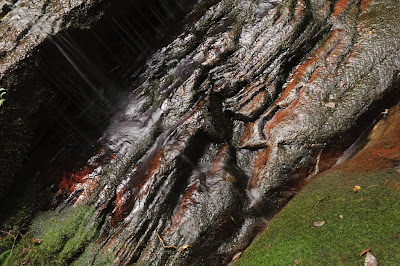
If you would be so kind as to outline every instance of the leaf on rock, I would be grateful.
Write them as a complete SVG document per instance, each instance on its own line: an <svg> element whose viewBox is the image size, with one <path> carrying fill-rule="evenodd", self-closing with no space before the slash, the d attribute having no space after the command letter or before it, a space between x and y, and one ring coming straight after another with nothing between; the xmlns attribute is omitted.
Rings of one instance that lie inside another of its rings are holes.
<svg viewBox="0 0 400 266"><path fill-rule="evenodd" d="M378 262L376 258L369 252L367 252L366 258L364 262L364 266L378 266Z"/></svg>
<svg viewBox="0 0 400 266"><path fill-rule="evenodd" d="M313 226L318 227L320 227L324 225L325 223L325 221L317 221L313 223Z"/></svg>
<svg viewBox="0 0 400 266"><path fill-rule="evenodd" d="M183 251L191 247L192 246L188 244L186 245L185 245L181 247L180 247L179 251Z"/></svg>

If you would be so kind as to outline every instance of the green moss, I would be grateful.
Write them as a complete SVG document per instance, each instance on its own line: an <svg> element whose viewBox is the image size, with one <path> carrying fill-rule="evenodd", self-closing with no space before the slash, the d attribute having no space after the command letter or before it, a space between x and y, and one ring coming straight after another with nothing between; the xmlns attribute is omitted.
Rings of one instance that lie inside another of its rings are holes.
<svg viewBox="0 0 400 266"><path fill-rule="evenodd" d="M97 225L91 221L94 214L94 208L84 207L76 207L62 212L51 212L45 213L39 216L34 220L30 231L24 237L14 251L9 263L4 263L4 265L11 265L23 261L28 261L32 264L61 265L65 265L69 264L75 260L84 252L85 248L97 235ZM32 238L37 238L41 240L41 245L32 244Z"/></svg>
<svg viewBox="0 0 400 266"><path fill-rule="evenodd" d="M400 176L397 172L388 171L384 172L365 174L353 174L343 173L327 174L313 181L295 197L289 203L283 210L272 219L264 232L245 251L236 265L362 265L365 258L360 256L361 252L371 246L373 253L381 265L397 265L400 260ZM322 227L313 227L314 221L326 221ZM362 189L358 192L353 192L354 185L359 185Z"/></svg>

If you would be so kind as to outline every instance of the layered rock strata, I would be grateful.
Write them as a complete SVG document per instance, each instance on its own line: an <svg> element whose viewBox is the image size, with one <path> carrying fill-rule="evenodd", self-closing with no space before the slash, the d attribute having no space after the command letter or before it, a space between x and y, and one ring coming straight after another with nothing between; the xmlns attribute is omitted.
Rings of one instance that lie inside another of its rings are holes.
<svg viewBox="0 0 400 266"><path fill-rule="evenodd" d="M147 62L145 71L137 78L123 110L117 113L99 143L103 148L88 161L88 166L77 175L66 175L59 187L58 198L65 199L58 210L89 206L95 209L86 227L98 229L98 234L79 259L90 264L99 263L106 256L111 257L114 264L127 265L136 262L145 265L227 264L236 253L243 250L266 223L266 219L284 205L309 178L333 165L338 157L337 146L350 145L355 133L359 132L380 113L381 104L388 105L397 99L400 63L399 56L400 34L398 30L400 5L392 1L349 0L329 1L298 0L276 1L247 1L225 0L213 6L190 28L176 38L172 43L156 52ZM107 158L106 163L98 158Z"/></svg>

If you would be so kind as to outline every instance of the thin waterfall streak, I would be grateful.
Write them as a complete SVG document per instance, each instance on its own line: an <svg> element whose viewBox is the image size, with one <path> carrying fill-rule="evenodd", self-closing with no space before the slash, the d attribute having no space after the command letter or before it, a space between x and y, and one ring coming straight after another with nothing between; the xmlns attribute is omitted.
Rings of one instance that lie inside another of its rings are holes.
<svg viewBox="0 0 400 266"><path fill-rule="evenodd" d="M181 1L176 1L177 4L181 10L182 11L184 11L184 9L180 2Z"/></svg>
<svg viewBox="0 0 400 266"><path fill-rule="evenodd" d="M130 34L126 31L124 27L114 19L113 20L127 36L131 41L135 42L135 39L132 38L131 34ZM152 49L150 47L145 40L141 38L139 33L133 29L132 29L137 36L138 39L150 50Z"/></svg>
<svg viewBox="0 0 400 266"><path fill-rule="evenodd" d="M84 140L89 144L91 144L90 140L88 139L87 138L75 124L66 116L62 116L64 120L65 121L80 135L83 140Z"/></svg>
<svg viewBox="0 0 400 266"><path fill-rule="evenodd" d="M86 112L87 108L90 108L92 104L92 103L82 101L81 99L80 102L81 106L74 98L79 98L78 96L74 97L71 96L71 94L65 92L68 91L72 91L68 89L65 90L67 91L63 90L62 90L67 98L71 100L71 102L75 104L78 107L82 107L81 112L82 113ZM91 111L91 112L95 118L97 118L101 120L99 116L97 116L97 112L95 112Z"/></svg>
<svg viewBox="0 0 400 266"><path fill-rule="evenodd" d="M56 45L56 46L63 55L74 68L77 72L86 82L92 90L96 93L98 97L105 102L109 101L103 96L103 95L88 78L83 73L79 67L58 43L52 38L49 39Z"/></svg>
<svg viewBox="0 0 400 266"><path fill-rule="evenodd" d="M151 50L151 48L147 43L140 35L133 27L132 29L137 36L141 41L147 48L150 52Z"/></svg>
<svg viewBox="0 0 400 266"><path fill-rule="evenodd" d="M66 132L71 138L75 138L76 140L76 136L72 133L74 131L72 130L73 131L69 130L72 128L67 127L67 126L57 119L55 121L61 126L65 133Z"/></svg>
<svg viewBox="0 0 400 266"><path fill-rule="evenodd" d="M81 53L77 52L77 50L65 37L61 36L57 37L60 39L60 47L62 47L69 56L70 57L75 59L75 63L78 67L79 66L81 72L83 69L82 65L83 66L87 65L87 62L85 62L84 57Z"/></svg>
<svg viewBox="0 0 400 266"><path fill-rule="evenodd" d="M119 25L115 30L119 35L121 38L134 53L135 54L137 54L137 52L134 48L134 47L131 46L131 42L126 38L124 33L123 32L120 28ZM136 42L134 43L137 49L140 50L140 48L136 43Z"/></svg>
<svg viewBox="0 0 400 266"><path fill-rule="evenodd" d="M67 32L66 34L64 34L68 37L62 36L60 36L61 39L65 46L64 48L68 50L70 55L72 55L71 58L75 58L79 60L82 66L81 69L82 73L86 68L89 73L93 73L99 78L103 80L103 83L108 83L107 77L106 79L95 66L89 58L82 52L80 48L77 44L73 42L73 40L69 35ZM100 91L103 93L104 88ZM105 101L106 104L108 104L108 101Z"/></svg>
<svg viewBox="0 0 400 266"><path fill-rule="evenodd" d="M65 37L61 35L60 37L65 44L66 42L66 48L69 49L70 53L73 54L75 53L77 59L82 61L83 65L90 65L92 64L89 58L81 51L80 52L79 46L78 46L70 41L71 39L67 33L64 34L68 36L68 38Z"/></svg>
<svg viewBox="0 0 400 266"><path fill-rule="evenodd" d="M104 42L100 37L99 35L94 32L93 35L94 36L96 40L98 40L101 45L106 49L108 53L112 55L113 59L117 59L120 65L121 63L122 65L122 61L119 60L119 59L112 49L110 49L110 47L104 43Z"/></svg>
<svg viewBox="0 0 400 266"><path fill-rule="evenodd" d="M78 97L77 95L77 98L79 98L83 97L86 100L84 101L85 105L89 102L94 102L96 109L103 113L103 108L103 106L99 104L96 103L96 101L94 101L78 86L70 79L69 78L69 77L64 74L69 80L70 81L72 86L78 90L82 94ZM98 112L93 112L96 118L101 119L101 118L102 117L98 116ZM105 115L107 113L105 112L104 112Z"/></svg>
<svg viewBox="0 0 400 266"><path fill-rule="evenodd" d="M175 17L170 11L170 9L164 5L163 1L160 1L162 7L164 7L164 9L168 14L169 12L169 14L171 18Z"/></svg>
<svg viewBox="0 0 400 266"><path fill-rule="evenodd" d="M136 42L133 42L133 43L136 48L136 49L132 46L132 42L131 42L125 38L127 37L123 36L125 35L121 33L119 29L116 29L118 33L121 37L124 42L131 50L137 57L138 55L138 51L141 51L141 47L136 44Z"/></svg>
<svg viewBox="0 0 400 266"><path fill-rule="evenodd" d="M165 20L164 18L160 18L158 13L155 11L153 7L150 7L150 10L154 16L155 16L162 26L166 29L166 25L165 27L164 22L163 20Z"/></svg>
<svg viewBox="0 0 400 266"><path fill-rule="evenodd" d="M150 25L154 28L156 28L157 24L156 26L152 21L148 19L148 17L144 15L142 11L139 9L138 8L138 12L141 14L142 18L143 18L150 24L152 24Z"/></svg>
<svg viewBox="0 0 400 266"><path fill-rule="evenodd" d="M74 92L67 84L58 77L55 78L59 85L58 86L65 95L68 98L75 104L78 106L83 106L87 105L87 102L81 99L83 97L81 97L75 93Z"/></svg>
<svg viewBox="0 0 400 266"><path fill-rule="evenodd" d="M67 80L75 90L78 94L79 92L79 96L84 98L86 101L87 103L90 100L92 100L91 97L88 96L85 91L81 89L81 87L76 84L69 76L64 73L61 74L67 79ZM61 81L61 78L60 79Z"/></svg>
<svg viewBox="0 0 400 266"><path fill-rule="evenodd" d="M142 23L138 23L138 21L134 18L132 18L137 24L140 29L147 37L147 38L152 39L152 37L148 32L141 24ZM128 21L130 20L124 19L124 22L127 24L129 28L133 30L134 28L134 26Z"/></svg>

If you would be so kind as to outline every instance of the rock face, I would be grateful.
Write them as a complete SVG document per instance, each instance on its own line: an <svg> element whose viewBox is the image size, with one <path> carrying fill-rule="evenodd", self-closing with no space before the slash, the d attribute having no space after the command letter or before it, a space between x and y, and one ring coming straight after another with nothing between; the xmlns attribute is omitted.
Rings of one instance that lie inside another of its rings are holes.
<svg viewBox="0 0 400 266"><path fill-rule="evenodd" d="M127 265L135 262L145 265L217 264L228 263L235 253L242 251L266 223L265 219L273 214L288 201L309 177L332 166L339 154L337 146L349 145L354 138L380 111L381 105L387 105L396 99L400 65L399 55L400 35L398 30L400 5L394 1L345 0L333 1L294 0L280 1L247 1L225 0L213 6L190 28L165 47L157 51L147 62L144 71L134 81L131 93L98 142L102 146L80 171L64 176L58 186L57 198L63 201L58 210L60 218L66 210L88 206L93 209L85 226L96 231L95 236L85 243L69 262L77 259L81 263L98 264L107 257L117 264ZM62 240L65 249L75 238Z"/></svg>

